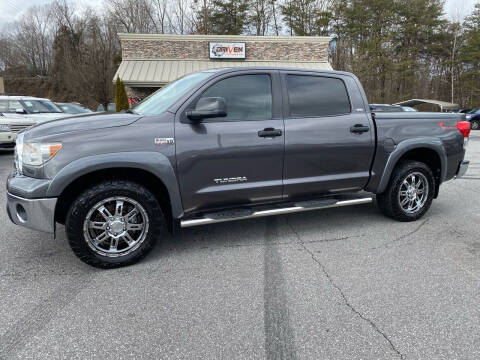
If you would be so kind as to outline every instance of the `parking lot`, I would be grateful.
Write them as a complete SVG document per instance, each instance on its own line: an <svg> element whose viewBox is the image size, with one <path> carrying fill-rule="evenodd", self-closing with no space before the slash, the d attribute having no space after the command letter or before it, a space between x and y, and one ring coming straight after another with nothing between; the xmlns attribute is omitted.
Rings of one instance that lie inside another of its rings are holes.
<svg viewBox="0 0 480 360"><path fill-rule="evenodd" d="M471 163L467 178L446 183L426 217L416 223L398 223L383 216L373 204L250 220L186 229L176 236L162 240L145 260L131 267L113 270L97 270L79 261L70 250L61 226L56 241L51 236L15 226L10 222L5 211L5 193L0 191L0 359L39 358L117 359L121 358L218 359L478 359L480 355L480 242L478 226L480 219L480 135L478 131L472 135L467 156ZM0 181L4 184L12 166L12 153L4 151L0 153Z"/></svg>

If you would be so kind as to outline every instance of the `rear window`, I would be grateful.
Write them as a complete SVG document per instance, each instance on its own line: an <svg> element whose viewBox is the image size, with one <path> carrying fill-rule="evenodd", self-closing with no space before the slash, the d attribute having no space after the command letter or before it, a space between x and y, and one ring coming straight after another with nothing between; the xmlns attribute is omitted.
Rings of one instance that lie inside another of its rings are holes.
<svg viewBox="0 0 480 360"><path fill-rule="evenodd" d="M337 78L315 76L297 75L287 75L287 84L290 112L290 117L317 117L330 116L351 113L351 106L349 98L344 82Z"/></svg>

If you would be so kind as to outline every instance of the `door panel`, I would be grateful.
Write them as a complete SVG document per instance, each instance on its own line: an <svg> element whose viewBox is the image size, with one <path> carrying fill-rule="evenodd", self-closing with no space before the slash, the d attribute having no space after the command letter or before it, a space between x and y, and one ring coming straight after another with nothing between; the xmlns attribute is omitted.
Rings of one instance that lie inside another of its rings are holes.
<svg viewBox="0 0 480 360"><path fill-rule="evenodd" d="M176 134L177 170L179 175L180 189L184 208L186 213L217 208L237 206L280 200L282 196L282 182L284 139L284 124L282 118L276 118L281 112L281 98L275 94L280 94L279 77L272 73L272 111L267 116L274 119L261 119L263 111L259 106L255 107L252 103L256 101L248 96L260 97L253 89L249 89L249 82L240 81L236 84L220 84L222 80L227 81L228 77L213 81L212 86L200 91L208 97L220 96L225 98L227 103L227 121L220 119L207 119L200 122L190 122L180 113L176 122ZM267 136L262 131L268 132L272 129L276 130L275 136ZM199 97L184 109L194 106ZM242 88L251 94L246 96ZM242 109L246 100L245 111ZM219 84L214 89L213 84Z"/></svg>
<svg viewBox="0 0 480 360"><path fill-rule="evenodd" d="M299 86L298 93L303 96L299 104L297 117L291 116L293 106L292 101L296 98L288 90L286 74L284 74L284 91L287 101L286 111L289 116L285 120L285 145L284 192L286 198L305 198L343 192L360 190L365 186L369 178L369 172L374 151L374 130L369 118L364 110L364 105L356 103L356 99L349 97L350 107L348 108L337 99L342 93L333 95L335 84L326 83L330 86L322 91L317 91L313 88ZM330 114L326 116L312 116L317 110ZM325 107L334 106L327 109L321 110L322 95L326 102ZM347 92L352 84L343 80ZM318 103L309 108L308 101L317 101ZM366 128L358 132L359 126L368 127L368 131L364 132ZM348 113L335 115L335 110ZM326 86L321 81L314 86ZM336 97L330 100L327 96Z"/></svg>

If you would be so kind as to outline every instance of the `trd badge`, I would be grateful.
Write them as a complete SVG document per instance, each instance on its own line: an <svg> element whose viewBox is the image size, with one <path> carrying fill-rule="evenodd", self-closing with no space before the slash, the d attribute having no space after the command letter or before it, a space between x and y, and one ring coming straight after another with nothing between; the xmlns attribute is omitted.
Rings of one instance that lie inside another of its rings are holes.
<svg viewBox="0 0 480 360"><path fill-rule="evenodd" d="M154 144L158 146L163 145L167 145L174 144L175 142L174 138L155 138L154 140Z"/></svg>

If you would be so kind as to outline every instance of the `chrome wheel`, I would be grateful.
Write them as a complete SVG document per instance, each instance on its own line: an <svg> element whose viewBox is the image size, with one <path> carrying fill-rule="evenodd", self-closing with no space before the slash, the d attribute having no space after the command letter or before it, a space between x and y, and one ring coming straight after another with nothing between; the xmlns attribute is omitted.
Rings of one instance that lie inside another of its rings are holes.
<svg viewBox="0 0 480 360"><path fill-rule="evenodd" d="M475 120L471 122L471 129L474 130L478 130L479 128L479 122Z"/></svg>
<svg viewBox="0 0 480 360"><path fill-rule="evenodd" d="M426 178L421 172L415 172L408 175L403 181L400 187L398 197L399 204L403 211L408 214L412 214L417 212L421 210L425 204L428 198L429 192L429 187L428 182Z"/></svg>
<svg viewBox="0 0 480 360"><path fill-rule="evenodd" d="M84 237L90 248L95 252L103 256L114 257L123 256L128 254L137 249L143 242L147 236L149 225L149 221L147 213L143 207L136 201L130 198L124 197L112 197L101 201L94 205L90 210L87 215L83 225Z"/></svg>

